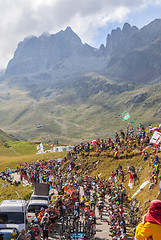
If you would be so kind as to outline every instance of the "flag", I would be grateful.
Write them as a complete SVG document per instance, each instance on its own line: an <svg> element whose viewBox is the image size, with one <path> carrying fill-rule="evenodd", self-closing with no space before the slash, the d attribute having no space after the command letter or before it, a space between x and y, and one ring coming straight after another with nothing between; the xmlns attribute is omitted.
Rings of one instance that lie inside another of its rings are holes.
<svg viewBox="0 0 161 240"><path fill-rule="evenodd" d="M133 175L130 171L130 182L133 182Z"/></svg>
<svg viewBox="0 0 161 240"><path fill-rule="evenodd" d="M38 151L41 147L39 144L37 147L37 149Z"/></svg>
<svg viewBox="0 0 161 240"><path fill-rule="evenodd" d="M37 150L39 150L43 151L43 147L42 143L37 146Z"/></svg>
<svg viewBox="0 0 161 240"><path fill-rule="evenodd" d="M128 126L129 128L129 125L133 122L129 121Z"/></svg>
<svg viewBox="0 0 161 240"><path fill-rule="evenodd" d="M130 117L129 113L125 113L127 114L122 118L123 120L124 121L130 118Z"/></svg>
<svg viewBox="0 0 161 240"><path fill-rule="evenodd" d="M130 187L131 190L133 187L133 183L130 179L129 181L129 182L128 186Z"/></svg>

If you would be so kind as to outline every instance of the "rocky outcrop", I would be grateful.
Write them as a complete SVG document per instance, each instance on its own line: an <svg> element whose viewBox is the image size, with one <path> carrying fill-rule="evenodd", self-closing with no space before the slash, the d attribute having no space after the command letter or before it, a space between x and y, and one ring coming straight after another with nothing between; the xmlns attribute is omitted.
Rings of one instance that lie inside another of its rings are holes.
<svg viewBox="0 0 161 240"><path fill-rule="evenodd" d="M144 84L158 79L159 81L161 74L161 70L160 66L161 58L160 51L161 53L161 38L158 38L158 39L154 41L145 47L140 48L132 50L125 54L120 56L115 56L110 59L109 63L105 69L104 70L109 77L113 77L123 79L137 83Z"/></svg>
<svg viewBox="0 0 161 240"><path fill-rule="evenodd" d="M136 48L139 44L137 40L136 42L138 36L139 30L138 28L134 26L132 28L130 24L126 23L125 23L122 30L119 28L112 30L111 34L112 35L108 34L106 42L106 54L111 56L122 53L125 53L132 49Z"/></svg>
<svg viewBox="0 0 161 240"><path fill-rule="evenodd" d="M137 94L127 101L126 104L133 103L133 104L140 103L144 102L148 97L148 93L144 92L145 93L141 93Z"/></svg>
<svg viewBox="0 0 161 240"><path fill-rule="evenodd" d="M131 26L130 24L126 23L124 25L122 30L119 28L112 30L111 34L108 34L106 41L106 47L105 51L107 55L114 56L120 54L125 54L134 50L135 49L144 47L150 44L159 37L161 36L161 19L156 19L150 23L139 30L136 26Z"/></svg>
<svg viewBox="0 0 161 240"><path fill-rule="evenodd" d="M86 44L83 44L80 38L68 26L66 29L55 34L43 34L39 37L32 36L19 43L13 58L9 62L4 76L11 80L10 81L11 85L16 84L29 90L37 86L39 91L43 91L50 86L51 88L60 87L64 87L64 85L74 81L75 77L81 79L92 72L95 72L100 75L110 78L111 81L120 80L126 85L127 82L131 82L139 84L144 84L159 79L161 75L161 69L160 65L161 59L161 19L157 19L146 26L140 29L127 23L125 23L122 29L118 28L113 30L107 37L106 46L102 44L98 50ZM97 90L101 88L97 83ZM111 92L116 92L117 85L114 91ZM113 87L116 83L112 83ZM108 89L112 87L109 85Z"/></svg>
<svg viewBox="0 0 161 240"><path fill-rule="evenodd" d="M48 35L50 34L43 34L38 38L34 36L27 38L23 41L19 43L17 48L13 57L8 64L6 71L6 75L7 77L15 75L26 74L31 74L39 72L51 71L55 72L59 74L68 74L72 68L73 72L75 72L81 69L86 69L90 68L90 66L94 64L95 59L94 58L96 50L88 45L82 43L81 39L74 33L70 27L67 27L65 31L61 31L56 34ZM68 72L65 71L68 69Z"/></svg>

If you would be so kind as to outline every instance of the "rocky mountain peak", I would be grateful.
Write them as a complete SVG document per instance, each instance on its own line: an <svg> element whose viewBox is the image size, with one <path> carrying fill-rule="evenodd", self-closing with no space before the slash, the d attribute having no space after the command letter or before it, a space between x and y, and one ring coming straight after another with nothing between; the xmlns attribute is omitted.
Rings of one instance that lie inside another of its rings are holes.
<svg viewBox="0 0 161 240"><path fill-rule="evenodd" d="M67 26L64 32L74 33L71 27L69 26Z"/></svg>
<svg viewBox="0 0 161 240"><path fill-rule="evenodd" d="M70 42L77 44L82 44L82 42L78 35L73 31L71 27L68 26L63 32L63 30L58 33L57 36L59 36L64 39L66 40L64 41Z"/></svg>
<svg viewBox="0 0 161 240"><path fill-rule="evenodd" d="M10 76L26 74L30 74L47 71L49 70L58 72L61 68L61 73L62 71L64 75L67 71L66 67L74 70L75 72L81 65L83 69L87 67L87 65L91 65L94 63L87 59L91 58L95 53L95 49L86 44L83 44L81 40L77 34L72 31L71 27L68 27L64 30L62 30L55 34L44 33L38 37L33 36L25 38L24 41L19 43L14 55L14 58L9 61L5 74L7 77ZM86 58L87 63L81 58ZM78 65L75 70L74 65Z"/></svg>
<svg viewBox="0 0 161 240"><path fill-rule="evenodd" d="M7 77L20 75L40 75L44 77L44 72L50 77L51 81L69 79L76 75L88 74L92 72L96 72L98 71L107 74L108 77L143 82L148 81L153 77L157 78L160 73L160 61L161 23L161 19L157 19L140 29L135 26L131 26L129 23L125 23L122 28L113 29L110 34L107 35L106 43L105 47L102 43L99 49L93 48L87 44L83 44L78 35L68 26L66 29L54 34L44 33L38 37L32 36L25 38L24 41L20 42L15 52L14 57L8 64L5 74ZM31 80L31 76L27 77Z"/></svg>
<svg viewBox="0 0 161 240"><path fill-rule="evenodd" d="M122 32L123 30L123 32L127 32L128 33L131 29L131 25L129 23L125 23L123 26Z"/></svg>
<svg viewBox="0 0 161 240"><path fill-rule="evenodd" d="M48 32L43 32L39 37L39 38L41 41L45 40L51 36L52 35Z"/></svg>
<svg viewBox="0 0 161 240"><path fill-rule="evenodd" d="M106 44L106 53L108 56L110 55L121 54L119 53L130 51L128 50L132 47L134 47L133 45L137 46L136 45L135 42L135 38L133 41L133 36L140 30L136 27L134 26L130 27L132 26L128 23L125 23L122 29L118 28L111 31L111 32L112 33L107 35Z"/></svg>

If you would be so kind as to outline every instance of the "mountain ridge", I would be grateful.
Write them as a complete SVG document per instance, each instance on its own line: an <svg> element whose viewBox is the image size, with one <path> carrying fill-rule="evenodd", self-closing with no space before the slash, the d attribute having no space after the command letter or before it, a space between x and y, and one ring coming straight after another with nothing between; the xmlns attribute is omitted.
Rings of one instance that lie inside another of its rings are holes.
<svg viewBox="0 0 161 240"><path fill-rule="evenodd" d="M113 79L122 79L134 82L138 80L139 83L143 83L156 79L161 73L157 65L156 69L155 64L152 66L144 69L144 74L135 71L138 67L142 67L143 60L147 64L152 57L153 59L157 58L159 63L160 59L158 52L161 50L160 42L161 36L161 19L157 19L140 29L127 23L125 23L122 29L118 28L111 31L111 34L107 34L106 44L104 47L103 43L98 49L92 47L87 44L83 44L78 35L69 27L55 34L43 34L38 37L33 36L25 38L22 42L19 43L13 58L8 63L5 73L5 77L11 79L16 84L18 85L24 82L23 77L25 76L27 82L37 83L33 75L38 75L47 74L49 84L54 85L56 83L65 79L67 80L75 74L82 76L87 75L92 72L97 72ZM149 56L149 52L152 47L154 41L157 49L153 48L153 52ZM129 70L131 66L129 66L130 61L134 67L132 74L130 74ZM156 71L156 74L149 79L149 73ZM45 88L46 78L41 82ZM15 76L21 78L17 84ZM135 73L136 78L130 78ZM146 73L147 68L150 71Z"/></svg>
<svg viewBox="0 0 161 240"><path fill-rule="evenodd" d="M59 140L65 143L71 141L76 142L86 137L96 138L99 133L105 134L110 132L115 126L117 131L127 123L122 123L118 116L124 111L128 111L134 120L148 124L151 122L151 118L154 118L157 124L160 120L160 111L161 107L159 97L161 86L161 70L160 66L161 58L161 19L157 19L140 29L127 23L125 23L122 29L113 30L107 37L107 41L105 46L102 44L98 49L82 43L81 39L74 33L70 27L55 34L50 34L44 33L38 37L33 36L27 37L24 41L20 42L13 57L8 64L5 74L5 78L0 84L0 128L15 135L17 138L30 140L41 139L45 141L49 139ZM43 127L37 129L38 124Z"/></svg>
<svg viewBox="0 0 161 240"><path fill-rule="evenodd" d="M62 30L58 33L47 36L47 38L42 37L42 34L39 38L35 37L25 38L24 41L20 42L16 50L13 58L9 62L5 73L6 77L12 75L16 75L28 73L31 74L41 70L41 71L46 70L53 70L59 68L60 73L62 69L58 65L62 63L63 58L65 64L65 59L70 59L70 57L77 57L78 54L79 57L89 55L89 57L93 56L94 48L93 48L86 44L83 44L80 38L74 33L70 27L67 27L65 31ZM55 63L55 65L52 64Z"/></svg>

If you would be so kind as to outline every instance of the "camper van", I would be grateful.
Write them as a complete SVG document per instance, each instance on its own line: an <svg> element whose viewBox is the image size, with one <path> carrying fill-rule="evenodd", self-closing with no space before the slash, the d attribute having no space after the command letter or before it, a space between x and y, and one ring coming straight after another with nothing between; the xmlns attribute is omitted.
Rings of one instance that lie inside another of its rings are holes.
<svg viewBox="0 0 161 240"><path fill-rule="evenodd" d="M22 229L26 229L26 201L22 200L5 200L1 202L0 207L0 228L12 228L16 229L20 232Z"/></svg>

